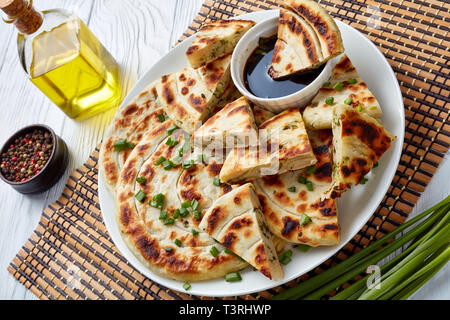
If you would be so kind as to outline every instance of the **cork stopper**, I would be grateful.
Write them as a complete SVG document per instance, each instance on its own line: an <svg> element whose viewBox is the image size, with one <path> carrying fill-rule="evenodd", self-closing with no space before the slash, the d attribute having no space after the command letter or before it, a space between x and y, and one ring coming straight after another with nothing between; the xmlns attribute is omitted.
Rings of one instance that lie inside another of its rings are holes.
<svg viewBox="0 0 450 320"><path fill-rule="evenodd" d="M43 20L42 16L39 12L35 10L32 4L32 0L0 0L0 9L4 11L7 15L9 19L4 21L8 23L13 23L21 33L28 34L34 33L42 24Z"/></svg>

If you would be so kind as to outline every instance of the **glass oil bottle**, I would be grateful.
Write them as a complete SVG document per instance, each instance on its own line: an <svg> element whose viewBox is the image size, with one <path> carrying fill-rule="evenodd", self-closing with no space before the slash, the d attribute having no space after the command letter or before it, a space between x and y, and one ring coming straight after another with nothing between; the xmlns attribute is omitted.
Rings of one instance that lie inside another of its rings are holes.
<svg viewBox="0 0 450 320"><path fill-rule="evenodd" d="M32 82L72 119L79 120L89 117L113 107L117 107L121 97L121 90L119 80L119 67L115 60L83 22L80 18L68 11L60 9L55 9L39 12L33 8L31 1L21 0L0 0L0 8L8 15L7 22L13 22L19 31L17 42L20 61L22 66Z"/></svg>

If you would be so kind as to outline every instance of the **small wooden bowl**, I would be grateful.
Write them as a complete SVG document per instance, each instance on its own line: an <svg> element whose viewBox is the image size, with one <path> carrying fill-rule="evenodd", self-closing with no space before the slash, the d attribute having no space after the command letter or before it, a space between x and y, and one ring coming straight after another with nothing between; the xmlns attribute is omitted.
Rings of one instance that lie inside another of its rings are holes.
<svg viewBox="0 0 450 320"><path fill-rule="evenodd" d="M13 187L17 191L24 194L30 194L39 193L47 190L53 186L61 177L65 171L68 163L69 154L68 149L64 141L58 136L55 133L50 127L40 124L26 126L13 134L5 143L0 150L0 154L3 154L16 139L34 131L34 130L39 129L48 132L52 135L52 139L53 143L52 150L50 157L45 165L38 174L23 182L16 182L10 181L0 172L0 178L6 183Z"/></svg>

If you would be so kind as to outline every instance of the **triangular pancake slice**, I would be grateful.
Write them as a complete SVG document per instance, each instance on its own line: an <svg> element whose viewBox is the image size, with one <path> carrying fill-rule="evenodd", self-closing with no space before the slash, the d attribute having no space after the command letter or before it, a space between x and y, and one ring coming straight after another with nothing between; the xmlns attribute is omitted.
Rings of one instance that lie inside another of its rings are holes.
<svg viewBox="0 0 450 320"><path fill-rule="evenodd" d="M217 103L219 98L230 82L230 73L229 69L231 58L231 54L230 55L217 59L198 69L187 68L175 73L163 76L157 90L160 104L165 108L168 115L175 123L179 127L191 134L206 120L209 115L211 110Z"/></svg>
<svg viewBox="0 0 450 320"><path fill-rule="evenodd" d="M191 45L186 52L186 56L192 68L198 68L218 58L231 53L239 40L255 23L255 22L247 20L239 20L221 20L208 22L204 24L197 34Z"/></svg>
<svg viewBox="0 0 450 320"><path fill-rule="evenodd" d="M242 97L230 103L208 119L201 127L194 132L193 137L195 143L200 143L205 146L212 143L222 148L226 146L230 139L230 137L237 140L236 143L244 147L250 143L257 144L257 129L251 106L245 97Z"/></svg>
<svg viewBox="0 0 450 320"><path fill-rule="evenodd" d="M314 155L301 115L298 108L291 108L271 118L263 123L259 127L259 148L235 148L228 154L220 173L220 179L225 182L234 182L248 180L260 177L266 175L280 174L288 171L301 169L315 164L317 160Z"/></svg>
<svg viewBox="0 0 450 320"><path fill-rule="evenodd" d="M333 156L333 182L327 193L327 197L335 198L339 196L353 185L358 185L367 173L371 170L373 166L388 149L396 137L387 132L381 124L375 119L366 114L357 111L353 108L345 104L333 106L333 143L334 147Z"/></svg>
<svg viewBox="0 0 450 320"><path fill-rule="evenodd" d="M334 20L324 7L323 7L314 0L285 0L285 7L303 18L314 30L318 39L322 53L323 58L327 60L344 52L343 44L340 32Z"/></svg>
<svg viewBox="0 0 450 320"><path fill-rule="evenodd" d="M303 113L303 117L307 128L312 130L327 129L331 129L332 125L332 106L345 103L357 110L376 118L382 116L382 111L379 103L365 83L359 76L355 68L347 56L345 54L333 69L331 79L319 91L312 101L310 105L306 107Z"/></svg>
<svg viewBox="0 0 450 320"><path fill-rule="evenodd" d="M269 72L273 79L279 79L292 74L316 68L328 60L329 56L323 57L319 42L313 28L300 16L288 10L280 9L280 15L278 29L278 36L273 55L272 61L272 65Z"/></svg>
<svg viewBox="0 0 450 320"><path fill-rule="evenodd" d="M280 280L283 276L283 272L272 240L272 236L265 222L265 219L262 213L260 204L253 185L251 183L247 183L233 190L217 199L205 214L199 226L204 231L210 235L221 244L239 256L259 271L268 278L274 280Z"/></svg>

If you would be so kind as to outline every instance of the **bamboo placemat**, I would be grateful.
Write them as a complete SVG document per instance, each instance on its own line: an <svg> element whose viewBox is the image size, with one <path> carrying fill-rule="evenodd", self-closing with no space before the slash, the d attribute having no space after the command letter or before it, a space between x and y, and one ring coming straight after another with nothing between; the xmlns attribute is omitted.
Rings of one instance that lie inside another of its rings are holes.
<svg viewBox="0 0 450 320"><path fill-rule="evenodd" d="M358 29L376 44L389 61L399 81L404 99L406 118L406 130L402 157L394 179L382 202L370 220L342 250L320 266L302 277L283 286L255 294L234 298L241 299L254 299L267 298L343 260L372 241L397 227L405 220L432 177L450 146L449 69L448 63L450 42L448 37L450 21L450 4L444 1L432 0L382 0L365 2L333 0L320 1L333 16ZM71 174L61 197L46 208L36 230L8 267L9 272L41 299L197 299L201 298L173 291L153 282L134 269L117 251L102 221L97 192L97 173L98 149L96 149L84 165ZM213 19L225 19L235 15L278 7L282 1L234 0L206 0L199 13L180 41L196 32L204 22Z"/></svg>

